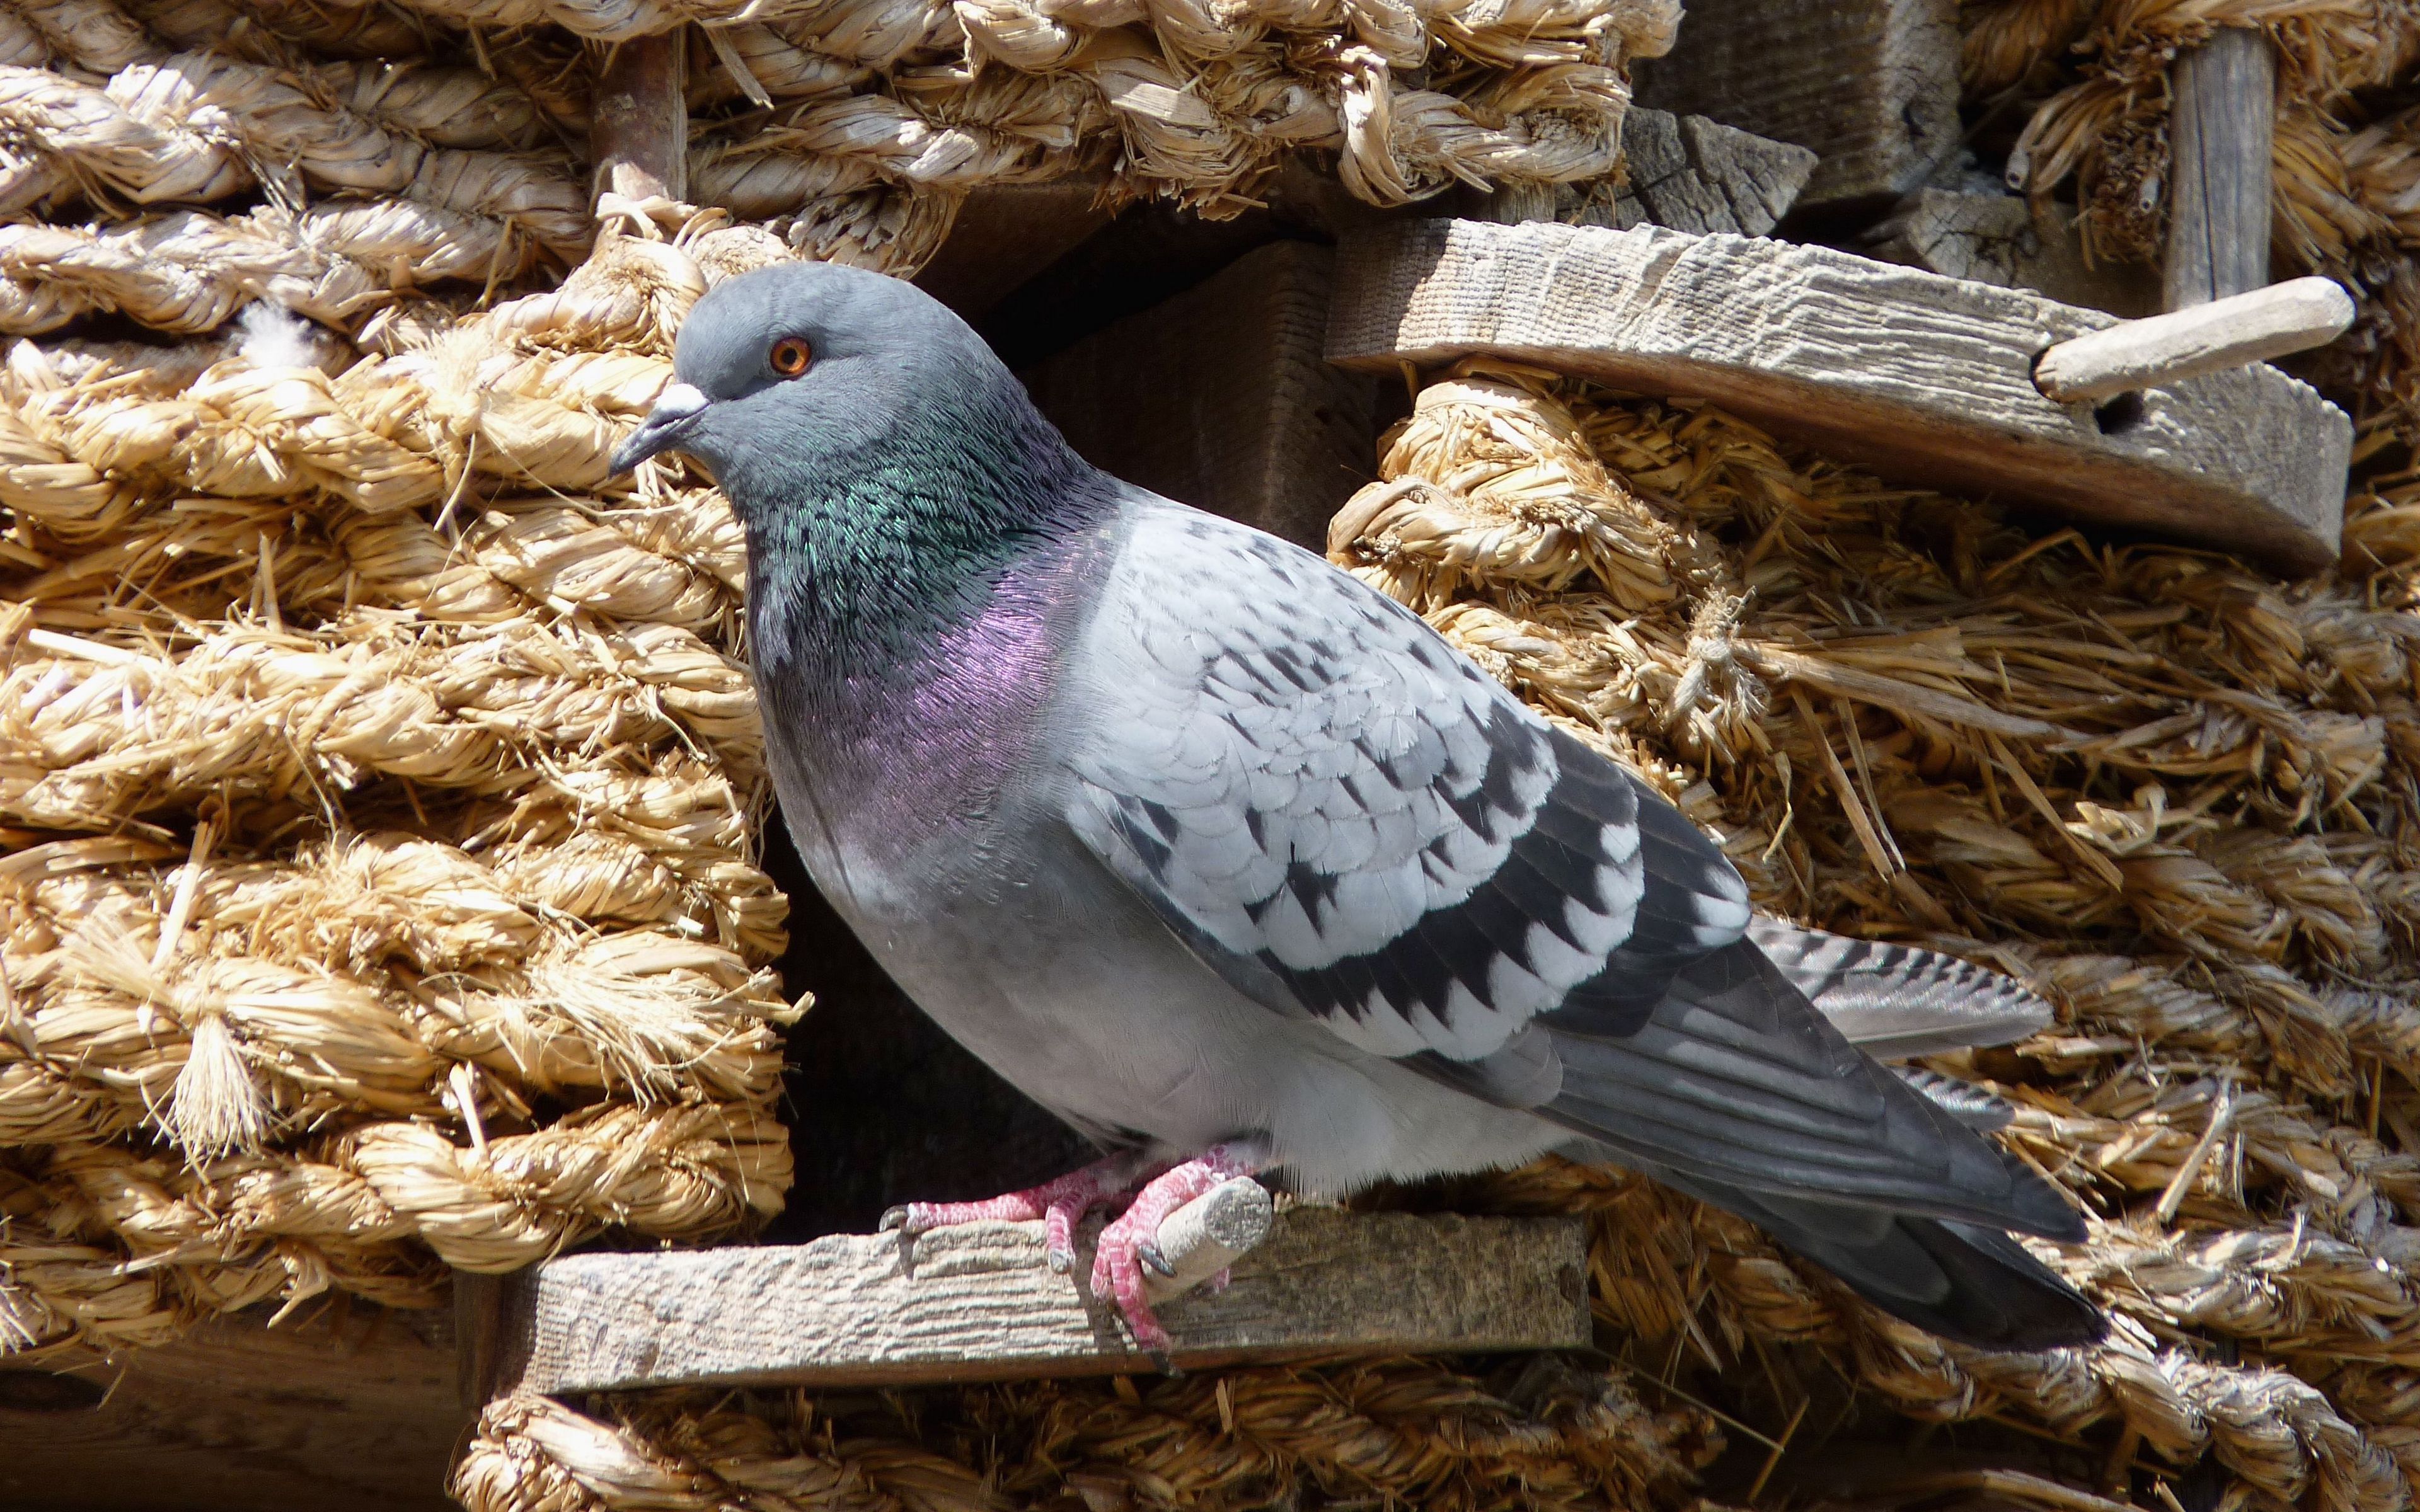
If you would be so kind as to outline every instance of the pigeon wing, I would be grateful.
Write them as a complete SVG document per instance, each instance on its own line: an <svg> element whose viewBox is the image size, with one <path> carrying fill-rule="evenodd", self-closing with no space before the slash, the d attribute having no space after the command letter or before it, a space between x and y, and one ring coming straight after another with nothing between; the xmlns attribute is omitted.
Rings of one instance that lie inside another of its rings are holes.
<svg viewBox="0 0 2420 1512"><path fill-rule="evenodd" d="M1984 1218L2009 1203L2006 1161L1854 1048L1745 940L1749 901L1735 870L1691 824L1616 765L1535 716L1401 606L1308 553L1217 517L1158 502L1138 507L1078 654L1089 717L1069 746L1071 826L1213 968L1248 995L1485 1098L1564 1122L1641 1160L1747 1185L1818 1186L1957 1218ZM2009 1214L2025 1227L2071 1227L2065 1212Z"/></svg>

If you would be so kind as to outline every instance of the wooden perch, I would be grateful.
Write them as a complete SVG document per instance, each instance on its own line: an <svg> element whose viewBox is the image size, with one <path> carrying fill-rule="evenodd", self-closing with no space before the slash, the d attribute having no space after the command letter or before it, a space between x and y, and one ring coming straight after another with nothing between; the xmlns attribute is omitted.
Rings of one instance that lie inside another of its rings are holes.
<svg viewBox="0 0 2420 1512"><path fill-rule="evenodd" d="M2356 313L2353 301L2335 281L2313 275L2160 316L2130 321L2056 344L2043 353L2034 371L2037 388L2058 403L2096 401L2324 345L2347 329Z"/></svg>
<svg viewBox="0 0 2420 1512"><path fill-rule="evenodd" d="M2174 311L2261 287L2270 280L2274 100L2277 61L2274 48L2263 31L2225 27L2178 58L2172 77L2170 224L2164 274L2165 306Z"/></svg>
<svg viewBox="0 0 2420 1512"><path fill-rule="evenodd" d="M567 1256L511 1278L495 1317L498 1365L484 1390L588 1391L675 1384L896 1385L1149 1369L1113 1311L1045 1265L1041 1224L980 1223L924 1234L909 1251L894 1235L827 1237L800 1246ZM1321 1355L1556 1349L1583 1347L1591 1336L1584 1281L1586 1227L1576 1219L1347 1214L1319 1208L1280 1214L1266 1240L1233 1260L1233 1283L1221 1293L1189 1292L1160 1306L1180 1367ZM1180 1272L1208 1274L1249 1226L1249 1198L1216 1192L1197 1200L1193 1222L1210 1242L1196 1242ZM1162 1228L1164 1243L1179 1241L1174 1214Z"/></svg>
<svg viewBox="0 0 2420 1512"><path fill-rule="evenodd" d="M626 40L615 47L599 78L592 116L592 156L596 168L591 198L609 191L637 201L659 196L681 202L687 198L688 122L683 81L684 51L682 35L674 33Z"/></svg>
<svg viewBox="0 0 2420 1512"><path fill-rule="evenodd" d="M2051 508L2079 519L2244 552L2301 570L2335 559L2350 423L2308 386L2260 364L2179 380L2114 407L2059 406L2034 387L2035 359L2046 347L2112 326L2112 317L2017 290L1958 281L1823 248L1641 227L1627 231L1548 224L1416 222L1353 236L1342 246L1327 349L1331 361L1380 374L1491 353L1652 394L1699 396L1895 478Z"/></svg>

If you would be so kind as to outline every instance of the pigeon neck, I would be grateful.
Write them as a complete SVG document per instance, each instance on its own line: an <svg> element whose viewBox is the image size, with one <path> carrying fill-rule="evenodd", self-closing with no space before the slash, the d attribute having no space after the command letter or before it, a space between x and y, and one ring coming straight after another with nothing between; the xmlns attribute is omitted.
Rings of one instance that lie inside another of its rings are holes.
<svg viewBox="0 0 2420 1512"><path fill-rule="evenodd" d="M729 490L748 532L752 630L762 651L773 636L799 661L844 677L897 664L945 628L980 618L1001 580L1017 563L1098 520L1114 508L1114 484L1078 458L1003 372L1001 385L985 384L949 403L903 411L895 423L841 455L752 457Z"/></svg>

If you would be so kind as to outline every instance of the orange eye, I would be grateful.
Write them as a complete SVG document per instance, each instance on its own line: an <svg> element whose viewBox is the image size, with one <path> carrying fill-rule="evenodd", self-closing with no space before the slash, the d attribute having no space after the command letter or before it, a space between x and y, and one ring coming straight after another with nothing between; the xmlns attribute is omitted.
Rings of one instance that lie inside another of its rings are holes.
<svg viewBox="0 0 2420 1512"><path fill-rule="evenodd" d="M770 363L776 373L784 378L794 378L807 371L812 360L812 353L808 344L797 338L783 338L773 345L770 354Z"/></svg>

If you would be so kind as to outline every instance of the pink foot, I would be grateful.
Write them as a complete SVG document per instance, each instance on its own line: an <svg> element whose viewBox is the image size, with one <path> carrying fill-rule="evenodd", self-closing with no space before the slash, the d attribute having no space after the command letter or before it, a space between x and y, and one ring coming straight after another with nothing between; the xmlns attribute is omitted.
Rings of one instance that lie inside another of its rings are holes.
<svg viewBox="0 0 2420 1512"><path fill-rule="evenodd" d="M1163 1221L1180 1207L1230 1179L1256 1174L1258 1165L1239 1146L1215 1146L1199 1157L1172 1167L1142 1187L1125 1212L1103 1230L1096 1244L1091 1285L1093 1294L1115 1301L1141 1351L1165 1359L1171 1341L1144 1297L1143 1265L1165 1274L1173 1273L1156 1251L1156 1235Z"/></svg>
<svg viewBox="0 0 2420 1512"><path fill-rule="evenodd" d="M1055 1273L1065 1274L1074 1267L1073 1230L1088 1212L1131 1189L1139 1170L1131 1155L1108 1158L1038 1186L979 1201L933 1203L913 1202L891 1209L880 1219L881 1231L899 1231L907 1241L937 1229L984 1220L1031 1221L1038 1218L1046 1223L1046 1260Z"/></svg>

